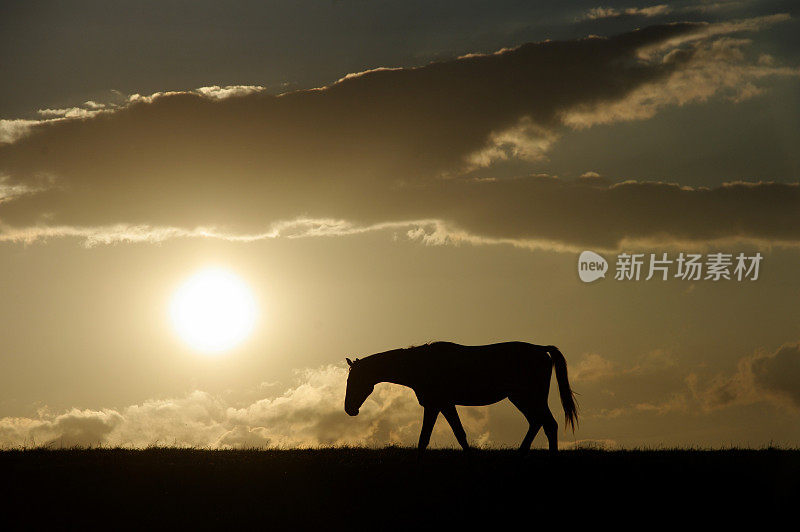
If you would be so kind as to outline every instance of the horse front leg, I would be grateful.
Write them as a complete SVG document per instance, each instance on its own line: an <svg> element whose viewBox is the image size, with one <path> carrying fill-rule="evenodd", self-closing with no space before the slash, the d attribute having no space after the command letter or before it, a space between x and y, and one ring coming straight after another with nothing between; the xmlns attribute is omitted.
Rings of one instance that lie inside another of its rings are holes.
<svg viewBox="0 0 800 532"><path fill-rule="evenodd" d="M456 409L455 405L450 405L442 409L442 413L450 425L459 444L460 444L464 451L469 452L470 448L467 440L466 433L463 427Z"/></svg>
<svg viewBox="0 0 800 532"><path fill-rule="evenodd" d="M420 459L424 451L428 446L435 423L439 413L439 409L432 407L424 407L424 411L422 427L419 439L418 448L418 460Z"/></svg>

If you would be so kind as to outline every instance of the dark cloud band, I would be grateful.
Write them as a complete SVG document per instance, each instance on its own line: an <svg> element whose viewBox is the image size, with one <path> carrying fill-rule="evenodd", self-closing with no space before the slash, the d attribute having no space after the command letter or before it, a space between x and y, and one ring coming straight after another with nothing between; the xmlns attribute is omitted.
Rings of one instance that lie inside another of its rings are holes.
<svg viewBox="0 0 800 532"><path fill-rule="evenodd" d="M656 183L567 182L540 178L474 181L463 176L498 159L541 157L566 123L574 127L650 116L659 106L705 98L734 81L744 83L776 71L743 67L730 42L706 48L697 43L733 32L755 30L775 20L719 25L684 23L655 26L614 37L535 43L486 55L473 55L410 69L379 69L346 77L327 87L273 96L255 88L172 93L136 98L121 106L25 126L29 134L0 147L0 225L4 240L99 233L135 231L177 236L276 235L273 229L299 219L344 221L346 231L428 220L475 241L549 242L556 246L614 247L626 239L669 239L702 240L732 238L797 241L798 187L777 184L731 185L706 191ZM677 80L682 93L694 86L695 96L678 97L671 81Z"/></svg>

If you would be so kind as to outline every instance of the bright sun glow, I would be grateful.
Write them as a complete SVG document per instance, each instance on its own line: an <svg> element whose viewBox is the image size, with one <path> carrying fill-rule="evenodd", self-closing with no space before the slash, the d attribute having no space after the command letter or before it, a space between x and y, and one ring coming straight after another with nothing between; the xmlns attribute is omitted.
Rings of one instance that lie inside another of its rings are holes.
<svg viewBox="0 0 800 532"><path fill-rule="evenodd" d="M245 339L252 331L256 318L256 304L250 288L236 275L223 269L205 269L191 277L178 289L173 298L170 310L173 324L179 336L193 348L206 352L220 352L230 349Z"/></svg>

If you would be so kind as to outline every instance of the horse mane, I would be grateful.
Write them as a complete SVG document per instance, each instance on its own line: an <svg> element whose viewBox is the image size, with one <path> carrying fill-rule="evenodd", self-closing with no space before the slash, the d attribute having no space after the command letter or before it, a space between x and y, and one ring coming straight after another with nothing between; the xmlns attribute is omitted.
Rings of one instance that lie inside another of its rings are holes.
<svg viewBox="0 0 800 532"><path fill-rule="evenodd" d="M442 341L436 340L432 340L419 345L411 344L403 350L408 350L445 345L454 345L453 342Z"/></svg>
<svg viewBox="0 0 800 532"><path fill-rule="evenodd" d="M374 368L376 364L380 364L385 363L391 360L398 362L407 360L405 355L423 350L437 347L459 345L452 342L442 341L430 341L419 345L410 345L404 348L395 349L378 353L360 358L356 358L354 364L349 368L350 370L357 365L360 367Z"/></svg>

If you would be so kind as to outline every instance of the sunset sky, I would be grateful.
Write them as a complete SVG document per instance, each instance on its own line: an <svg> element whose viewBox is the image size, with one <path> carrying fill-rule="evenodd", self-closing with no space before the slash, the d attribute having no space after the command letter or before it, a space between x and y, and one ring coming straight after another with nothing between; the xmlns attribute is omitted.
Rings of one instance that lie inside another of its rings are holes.
<svg viewBox="0 0 800 532"><path fill-rule="evenodd" d="M800 6L791 1L544 2L170 1L154 2L2 2L0 19L0 447L38 444L226 447L415 444L423 412L410 390L381 384L354 419L342 410L347 369L344 359L437 340L479 344L516 340L558 346L566 357L581 413L579 430L566 433L555 388L549 404L560 424L562 445L657 446L800 445ZM762 257L757 279L701 279L661 278L630 280L613 278L618 255L728 254ZM244 315L227 312L238 341L209 352L191 338L209 328L176 326L175 308L195 308L184 287L208 271L223 272L222 291ZM515 447L528 426L521 414L505 401L491 407L459 408L471 443ZM585 284L578 276L578 256L587 249L608 259L607 277ZM441 419L432 443L452 447L457 442Z"/></svg>

